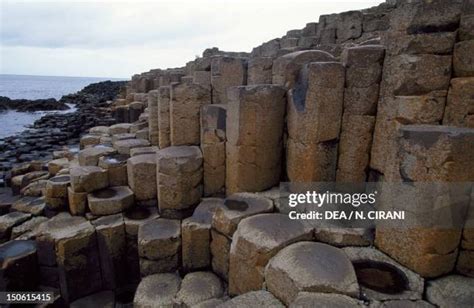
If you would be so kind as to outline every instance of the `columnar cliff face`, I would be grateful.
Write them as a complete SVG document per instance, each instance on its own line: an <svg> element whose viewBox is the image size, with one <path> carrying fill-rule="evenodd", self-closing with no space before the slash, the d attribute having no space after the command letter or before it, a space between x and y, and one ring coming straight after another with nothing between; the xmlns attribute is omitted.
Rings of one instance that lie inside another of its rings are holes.
<svg viewBox="0 0 474 308"><path fill-rule="evenodd" d="M390 0L371 9L324 16L300 30L289 30L285 36L266 42L247 53L206 49L202 56L180 68L157 69L131 77L126 94L114 99L115 116L120 124L92 128L82 139L78 158L68 152L54 154L59 158L48 163L48 173L35 164L13 169L12 187L23 195L0 220L1 240L22 239L37 242L38 261L27 254L16 259L38 269L40 284L58 288L65 302L110 298L138 285L133 302L138 307L181 305L186 307L309 306L357 306L365 303L375 307L437 305L443 307L474 305L474 238L471 225L440 228L415 225L368 228L330 228L289 219L278 187L281 182L393 183L402 193L385 194L385 200L409 195L427 183L474 182L474 2L470 0ZM417 219L429 216L456 199L461 206L472 204L471 188L457 188L455 198L440 187L441 193L407 211ZM468 221L474 214L460 208L451 213ZM95 280L86 286L80 282Z"/></svg>
<svg viewBox="0 0 474 308"><path fill-rule="evenodd" d="M204 173L204 186L225 186L228 194L241 191L262 191L276 185L281 181L308 182L328 181L349 182L379 181L396 182L472 181L474 177L474 139L473 104L474 78L473 3L469 1L387 1L370 9L321 16L318 23L309 23L302 29L288 31L283 37L274 39L254 48L251 53L223 52L215 48L206 50L202 57L188 63L182 68L152 71L134 76L128 86L127 100L133 100L135 93L171 88L171 106L179 105L179 99L173 100L174 82L188 88L200 86L211 96L199 103L210 106L200 110L204 119L214 104L223 104L223 112L227 111L227 130L220 128L221 135L212 142L207 138L183 143L171 141L171 145L194 144L203 147L205 163L220 165L226 160L226 178L211 172ZM467 261L468 250L458 253L461 241L461 232L454 232L445 238L437 234L423 236L416 232L405 234L379 231L376 240L378 247L408 267L427 277L442 275L455 269L457 255L463 260L457 269L472 276L472 261ZM436 157L434 144L420 146L421 141L406 139L429 139L434 133L447 150L443 157ZM186 126L186 131L198 134L198 126L189 127L184 120L171 123L171 131ZM286 90L286 119L280 112L280 89ZM462 154L457 141L459 133L463 135ZM150 127L155 127L153 114L149 119ZM209 136L208 128L202 127L204 136ZM225 137L226 152L220 148Z"/></svg>

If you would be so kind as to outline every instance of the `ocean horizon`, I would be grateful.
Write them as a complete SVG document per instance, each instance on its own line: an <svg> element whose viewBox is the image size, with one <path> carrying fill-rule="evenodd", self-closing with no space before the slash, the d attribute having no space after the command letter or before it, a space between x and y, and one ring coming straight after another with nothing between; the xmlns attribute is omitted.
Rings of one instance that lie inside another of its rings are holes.
<svg viewBox="0 0 474 308"><path fill-rule="evenodd" d="M0 74L0 96L4 96L13 99L26 99L30 100L41 99L54 98L58 100L65 95L78 92L86 86L92 83L109 80L113 81L128 80L124 78L90 77L52 76L27 75L5 74ZM0 130L0 138L11 136L25 130L37 120L46 114L55 113L63 113L74 112L74 107L70 105L71 109L60 111L17 112L13 110L9 110L5 112L0 112L0 123L2 123Z"/></svg>

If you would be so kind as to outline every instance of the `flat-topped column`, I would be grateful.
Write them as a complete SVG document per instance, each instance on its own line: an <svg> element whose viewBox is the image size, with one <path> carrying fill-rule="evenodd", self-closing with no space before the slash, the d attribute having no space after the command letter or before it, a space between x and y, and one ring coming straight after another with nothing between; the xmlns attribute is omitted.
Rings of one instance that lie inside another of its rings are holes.
<svg viewBox="0 0 474 308"><path fill-rule="evenodd" d="M243 191L253 192L262 191L272 187L279 183L281 171L281 161L283 145L283 132L286 103L286 92L283 87L271 85L248 86L236 87L229 89L227 116L226 170L226 186L227 194Z"/></svg>

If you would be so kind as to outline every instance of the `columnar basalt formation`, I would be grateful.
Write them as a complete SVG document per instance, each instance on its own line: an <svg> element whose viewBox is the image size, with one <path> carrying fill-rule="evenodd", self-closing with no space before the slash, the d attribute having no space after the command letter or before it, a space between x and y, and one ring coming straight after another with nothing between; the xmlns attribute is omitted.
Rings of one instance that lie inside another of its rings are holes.
<svg viewBox="0 0 474 308"><path fill-rule="evenodd" d="M379 84L381 79L384 54L384 46L368 45L357 47L349 48L343 51L343 63L346 69L344 96L344 109L341 127L340 139L338 153L338 168L336 178L337 182L365 182L367 178L367 171L369 162L373 131L374 130L379 90Z"/></svg>
<svg viewBox="0 0 474 308"><path fill-rule="evenodd" d="M151 145L158 145L159 143L159 137L158 116L158 90L153 90L148 92L148 102L149 122L148 120L149 128L149 140Z"/></svg>
<svg viewBox="0 0 474 308"><path fill-rule="evenodd" d="M247 84L247 59L245 58L222 56L214 56L211 61L211 81L213 96L213 103L224 104L228 102L228 97L227 90L231 87L245 85Z"/></svg>
<svg viewBox="0 0 474 308"><path fill-rule="evenodd" d="M3 270L0 279L0 291L53 289L57 306L99 306L116 305L202 307L296 307L303 306L438 307L472 306L474 266L473 204L472 183L474 179L473 75L474 5L473 0L389 0L374 8L321 16L318 20L255 47L251 52L227 52L212 47L182 67L152 70L133 76L123 93L107 104L115 113L116 125L92 127L79 141L80 150L60 149L46 162L35 161L14 167L4 181L16 195L0 194L0 254ZM397 225L381 223L369 228L328 228L325 221L315 225L289 218L283 182L293 183L336 182L338 190L343 183L381 182L376 210L403 209L408 217ZM438 217L458 222L453 226L424 225L420 222ZM432 190L426 199L416 191L427 186ZM18 280L29 270L31 280Z"/></svg>
<svg viewBox="0 0 474 308"><path fill-rule="evenodd" d="M201 147L203 158L203 171L204 195L207 196L221 194L225 194L226 160L226 105L213 104L213 105L204 105L201 110Z"/></svg>
<svg viewBox="0 0 474 308"><path fill-rule="evenodd" d="M262 191L278 184L281 172L282 140L286 102L284 88L271 85L257 85L251 86L230 88L228 94L227 122L226 163L226 188L227 194L244 191Z"/></svg>
<svg viewBox="0 0 474 308"><path fill-rule="evenodd" d="M191 215L195 207L199 202L202 195L202 154L199 148L195 146L182 146L178 147L169 147L159 151L156 158L157 162L157 169L156 173L157 180L158 202L160 213L162 217L179 219L187 217Z"/></svg>
<svg viewBox="0 0 474 308"><path fill-rule="evenodd" d="M474 178L474 162L472 154L474 150L474 133L471 129L442 126L405 126L400 129L399 136L399 166L400 174L407 182L471 182ZM436 277L449 272L454 268L458 252L458 246L460 242L462 230L441 228L437 230L420 226L414 229L408 228L395 233L381 228L377 230L376 244L381 249L406 266L426 277ZM421 214L428 209L416 209ZM435 211L434 207L427 210Z"/></svg>
<svg viewBox="0 0 474 308"><path fill-rule="evenodd" d="M158 89L158 106L157 110L158 114L158 122L159 142L158 144L160 148L164 148L170 146L170 118L169 114L170 98L170 86L163 86Z"/></svg>
<svg viewBox="0 0 474 308"><path fill-rule="evenodd" d="M288 178L294 182L334 181L336 176L337 154L343 107L344 69L342 64L335 62L315 62L307 65L300 72L295 88L289 91L288 116L287 170Z"/></svg>
<svg viewBox="0 0 474 308"><path fill-rule="evenodd" d="M211 103L211 98L210 93L207 89L196 84L187 85L185 84L176 84L171 87L170 104L169 112L170 116L170 141L172 146L189 145L200 145L200 111L202 106Z"/></svg>

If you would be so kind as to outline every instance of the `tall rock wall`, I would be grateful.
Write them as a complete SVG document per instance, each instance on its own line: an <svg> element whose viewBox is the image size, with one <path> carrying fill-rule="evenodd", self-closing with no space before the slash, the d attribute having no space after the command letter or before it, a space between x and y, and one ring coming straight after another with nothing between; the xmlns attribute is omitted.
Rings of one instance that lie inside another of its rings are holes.
<svg viewBox="0 0 474 308"><path fill-rule="evenodd" d="M474 4L467 0L389 0L377 6L365 10L320 16L318 22L310 22L302 29L290 30L283 36L261 44L249 52L225 52L215 48L205 50L202 56L180 68L154 70L134 76L127 89L129 103L142 97L133 93L148 93L148 114L150 142L164 148L173 145L200 145L204 163L203 172L204 192L206 196L265 190L282 182L359 182L376 181L391 182L474 181L474 171L469 163L473 156L470 136L465 139L468 154L459 159L464 160L462 174L449 169L443 177L414 175L407 166L432 169L443 163L423 140L434 134L446 135L446 161L450 161L449 150L458 153L457 130L468 136L474 131ZM452 236L440 231L436 245L432 247L432 238L421 236L417 231L405 232L402 237L395 232L377 232L376 243L380 249L404 265L424 276L433 277L452 271L456 266L461 273L473 276L474 269L473 254L469 247L471 229L466 229L461 237L459 232ZM427 251L437 245L453 248L448 251ZM407 135L408 126L419 133ZM417 154L408 154L407 143ZM431 265L420 266L425 261Z"/></svg>

